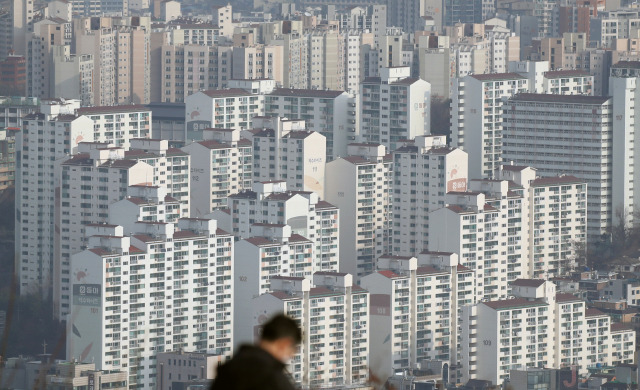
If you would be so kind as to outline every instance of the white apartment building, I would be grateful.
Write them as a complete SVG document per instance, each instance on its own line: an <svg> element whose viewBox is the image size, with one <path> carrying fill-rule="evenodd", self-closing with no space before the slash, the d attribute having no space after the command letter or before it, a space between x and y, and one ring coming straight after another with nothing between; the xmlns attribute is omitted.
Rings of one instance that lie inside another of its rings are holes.
<svg viewBox="0 0 640 390"><path fill-rule="evenodd" d="M387 155L384 145L374 144L350 144L348 150L348 157L339 158L326 165L326 185L325 192L326 200L340 208L340 271L350 273L358 278L374 271L376 258L391 252L392 228L392 209L393 161L391 156Z"/></svg>
<svg viewBox="0 0 640 390"><path fill-rule="evenodd" d="M303 331L303 341L297 353L289 364L288 369L296 383L303 387L342 388L349 386L365 385L369 377L369 348L370 336L369 293L354 283L351 274L329 272L315 272L312 280L300 278L273 277L271 281L271 291L256 298L252 301L253 315L251 323L257 331L260 325L275 313L283 312L297 320Z"/></svg>
<svg viewBox="0 0 640 390"><path fill-rule="evenodd" d="M176 223L179 218L189 218L182 210L178 200L169 196L165 187L160 186L142 185L132 185L127 188L127 196L120 200L109 205L109 222L114 225L122 226L127 231L134 229L137 223L155 223L159 222Z"/></svg>
<svg viewBox="0 0 640 390"><path fill-rule="evenodd" d="M537 177L534 169L529 167L510 165L503 165L497 175L504 180L510 180L512 189L516 187L523 189L523 210L527 214L528 227L524 226L522 230L528 239L528 270L523 270L523 274L529 277L546 279L565 274L576 269L576 250L586 244L587 183L573 176ZM521 220L525 224L525 217Z"/></svg>
<svg viewBox="0 0 640 390"><path fill-rule="evenodd" d="M545 91L543 84L545 74L549 71L549 61L536 61L526 60L524 61L510 61L508 65L508 72L513 73L517 73L527 78L528 80L528 92L533 93L544 93Z"/></svg>
<svg viewBox="0 0 640 390"><path fill-rule="evenodd" d="M153 167L153 175L152 180L147 180L155 185L167 188L167 195L177 200L181 203L181 211L183 216L189 216L191 211L191 201L190 176L191 158L189 154L177 148L169 147L169 141L165 140L144 138L130 139L130 149L125 151L125 158L144 162Z"/></svg>
<svg viewBox="0 0 640 390"><path fill-rule="evenodd" d="M544 73L543 82L543 87L544 93L567 95L586 95L593 96L593 85L594 77L587 70L558 70L554 71L548 71Z"/></svg>
<svg viewBox="0 0 640 390"><path fill-rule="evenodd" d="M307 129L318 132L326 138L326 162L341 156L346 156L348 144L355 141L358 133L358 117L357 100L354 96L342 91L335 91L279 88L264 96L264 114L268 116L277 116L304 120Z"/></svg>
<svg viewBox="0 0 640 390"><path fill-rule="evenodd" d="M130 148L130 139L137 138L149 138L151 134L150 126L151 122L151 112L147 107L140 105L124 105L120 106L102 106L78 108L76 114L89 117L93 122L94 140L101 142L107 142L119 147Z"/></svg>
<svg viewBox="0 0 640 390"><path fill-rule="evenodd" d="M576 366L580 373L585 373L591 367L624 363L633 363L633 352L635 348L635 331L623 329L617 325L611 325L608 317L585 308L585 302L570 294L556 294L556 287L553 283L538 279L519 279L512 283L512 299L482 302L463 308L462 330L463 382L469 379L484 379L498 385L508 378L509 370L543 366L553 368Z"/></svg>
<svg viewBox="0 0 640 390"><path fill-rule="evenodd" d="M226 46L207 46L195 44L165 44L160 47L161 55L160 54L161 64L157 65L152 65L161 75L159 92L159 96L153 96L151 101L174 102L185 102L187 97L199 91L211 89L212 90L226 88L232 77L233 48Z"/></svg>
<svg viewBox="0 0 640 390"><path fill-rule="evenodd" d="M511 73L501 73L499 74L480 74L468 76L455 80L451 106L451 133L452 145L466 151L469 156L469 178L475 179L486 178L492 178L495 171L502 161L502 140L503 136L502 113L502 106L505 100L514 95L528 90L528 80L519 74Z"/></svg>
<svg viewBox="0 0 640 390"><path fill-rule="evenodd" d="M430 109L431 87L429 83L423 80L410 77L410 68L406 67L380 68L380 78L367 78L361 83L360 92L360 137L363 142L372 143L380 143L390 150L394 150L400 146L403 140L413 139L417 136L430 134Z"/></svg>
<svg viewBox="0 0 640 390"><path fill-rule="evenodd" d="M508 291L508 282L524 276L527 269L525 262L528 251L526 209L523 204L522 190L511 188L506 180L480 180L469 182L470 190L466 192L451 192L447 194L446 206L431 213L429 220L430 225L439 228L431 229L429 239L429 250L451 252L459 254L460 264L477 272L477 289L479 298L496 299L507 297Z"/></svg>
<svg viewBox="0 0 640 390"><path fill-rule="evenodd" d="M337 207L325 201L320 201L317 194L312 192L287 191L285 181L254 182L252 190L246 190L229 196L229 208L225 210L217 210L212 214L222 228L230 232L235 236L243 239L253 237L254 224L285 225L291 226L292 234L297 234L311 240L314 244L314 271L337 271L339 266L338 262L340 251L339 217L340 213Z"/></svg>
<svg viewBox="0 0 640 390"><path fill-rule="evenodd" d="M353 95L359 94L359 84L364 78L364 52L362 48L365 44L372 45L375 34L368 33L364 33L360 31L352 30L345 30L343 33L345 37L344 74L344 90Z"/></svg>
<svg viewBox="0 0 640 390"><path fill-rule="evenodd" d="M156 353L165 351L183 349L209 352L230 357L233 338L232 331L232 309L233 237L217 229L215 220L190 219L182 218L175 223L141 222L133 223L134 230L128 232L118 225L99 225L91 228L88 249L72 256L73 287L71 313L68 318L67 349L68 356L95 362L97 368L108 370L116 369L129 370L129 389L143 388L151 389L156 387L158 368L156 362ZM136 219L136 215L129 215L129 220Z"/></svg>
<svg viewBox="0 0 640 390"><path fill-rule="evenodd" d="M250 141L240 137L240 129L206 129L202 131L204 140L191 143L181 149L189 154L192 162L191 175L191 201L193 216L203 216L218 208L227 206L228 196L244 190L251 189L253 181L252 146Z"/></svg>
<svg viewBox="0 0 640 390"><path fill-rule="evenodd" d="M185 100L186 108L186 141L202 140L202 130L207 128L244 129L250 128L251 120L254 116L262 115L264 108L264 97L260 94L255 94L239 88L232 88L228 89L200 91L188 96Z"/></svg>
<svg viewBox="0 0 640 390"><path fill-rule="evenodd" d="M617 208L624 205L613 204L614 157L613 152L613 118L614 110L611 98L594 96L529 94L524 93L512 98L505 104L503 119L504 123L502 157L504 161L536 168L539 175L544 176L572 175L588 183L587 200L587 228L588 242L596 243L611 225Z"/></svg>
<svg viewBox="0 0 640 390"><path fill-rule="evenodd" d="M39 111L40 103L39 99L31 97L8 97L4 96L0 98L0 128L15 128L22 129L22 118L27 115Z"/></svg>
<svg viewBox="0 0 640 390"><path fill-rule="evenodd" d="M377 270L361 279L361 286L371 293L371 332L370 343L371 347L370 367L373 372L384 377L392 376L396 370L419 368L422 360L444 360L452 366L457 365L461 358L459 347L460 340L458 321L463 306L475 304L475 272L458 264L458 256L453 253L425 251L416 257L384 255L378 259ZM455 377L453 368L451 377Z"/></svg>
<svg viewBox="0 0 640 390"><path fill-rule="evenodd" d="M234 330L234 342L236 346L252 342L254 334L252 319L252 307L246 304L258 296L270 291L270 281L273 276L306 278L310 279L314 270L314 256L313 249L314 243L306 238L297 234L292 234L291 226L283 224L266 224L258 223L251 226L251 237L238 241L234 245L236 271L234 277L234 297L235 301L234 314L235 323Z"/></svg>
<svg viewBox="0 0 640 390"><path fill-rule="evenodd" d="M70 267L71 255L81 251L87 245L86 226L96 223L106 223L109 219L109 205L126 197L128 187L135 184L148 185L153 184L153 168L146 163L125 159L123 149L107 148L105 144L89 143L80 143L78 153L62 161L57 174L55 203L52 203L54 214L54 234L53 291L54 317L62 319L69 313L72 277Z"/></svg>
<svg viewBox="0 0 640 390"><path fill-rule="evenodd" d="M612 164L610 171L611 175L612 207L614 221L623 216L629 223L634 219L633 212L640 207L640 196L637 192L636 180L640 180L640 172L634 169L635 164L640 156L634 151L637 138L635 118L636 109L635 100L640 91L637 87L640 80L640 73L638 69L638 62L618 63L612 67L609 82L609 95L613 97L612 112ZM623 210L622 215L617 215L618 210Z"/></svg>
<svg viewBox="0 0 640 390"><path fill-rule="evenodd" d="M22 135L16 138L16 174L15 251L15 266L20 293L26 294L40 291L47 296L52 284L54 254L54 202L55 190L58 184L55 172L55 161L76 152L79 143L83 141L94 141L94 135L91 119L83 116L78 117L73 113L81 105L79 100L41 100L40 112L29 114L22 118Z"/></svg>
<svg viewBox="0 0 640 390"><path fill-rule="evenodd" d="M320 133L305 129L305 122L301 120L289 120L277 117L254 117L252 124L253 130L245 132L246 137L253 143L253 181L285 180L289 190L300 191L314 191L320 198L324 198L326 143L326 138Z"/></svg>
<svg viewBox="0 0 640 390"><path fill-rule="evenodd" d="M393 232L392 253L414 256L429 247L429 213L445 206L446 193L452 191L458 192L467 190L467 180L468 158L467 153L459 149L449 147L446 143L446 136L417 136L414 141L408 142L393 152L394 171L393 176Z"/></svg>

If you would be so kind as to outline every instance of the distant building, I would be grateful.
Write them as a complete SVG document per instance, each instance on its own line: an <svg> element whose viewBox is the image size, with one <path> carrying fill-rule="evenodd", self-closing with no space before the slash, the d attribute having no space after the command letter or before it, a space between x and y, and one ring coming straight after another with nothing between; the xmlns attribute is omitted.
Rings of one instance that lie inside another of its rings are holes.
<svg viewBox="0 0 640 390"><path fill-rule="evenodd" d="M618 163L629 163L628 154L623 149L628 148L624 134L614 132L614 112L619 109L618 104L614 105L612 98L595 96L536 94L522 93L511 98L505 103L502 119L502 160L516 164L535 167L539 175L544 176L572 175L588 183L587 200L587 233L589 242L597 242L616 220L616 211L631 206L629 195L621 196L632 185L627 178L618 182L618 178L622 179L628 170ZM626 93L624 89L615 89L621 93ZM614 152L620 146L619 153ZM557 129L564 129L560 133ZM614 186L617 181L620 185ZM620 106L624 106L621 100Z"/></svg>
<svg viewBox="0 0 640 390"><path fill-rule="evenodd" d="M155 359L157 353L167 350L188 350L211 351L226 358L230 357L233 340L233 300L232 296L233 254L232 236L218 229L215 220L181 218L175 223L146 221L142 213L147 205L139 204L139 213L126 213L120 208L110 210L127 228L111 224L93 226L86 234L90 236L87 249L71 256L71 268L73 276L71 311L68 324L67 343L67 355L95 360L96 366L104 370L128 368L129 385L147 389L157 388L159 367ZM129 334L128 340L122 340L122 334ZM209 274L215 268L215 277Z"/></svg>
<svg viewBox="0 0 640 390"><path fill-rule="evenodd" d="M360 138L363 142L383 144L390 152L401 146L403 140L407 140L430 133L431 85L423 80L410 77L409 67L395 67L393 68L381 68L380 78L367 78L361 83L360 90L361 97L360 114Z"/></svg>
<svg viewBox="0 0 640 390"><path fill-rule="evenodd" d="M15 144L16 136L20 130L19 128L8 128L4 129L0 129L0 192L6 189L6 188L14 186L15 182L16 156Z"/></svg>
<svg viewBox="0 0 640 390"><path fill-rule="evenodd" d="M369 348L371 323L369 313L369 293L354 283L351 274L328 272L315 272L313 279L274 277L271 282L271 291L252 299L253 313L250 324L253 328L255 340L259 337L260 326L272 315L282 312L294 318L303 330L303 341L298 352L289 363L289 369L295 381L302 386L340 389L365 386L369 376Z"/></svg>
<svg viewBox="0 0 640 390"><path fill-rule="evenodd" d="M452 96L452 109L451 132L452 146L457 147L468 153L469 157L469 179L493 178L495 171L502 162L502 142L503 137L502 108L504 101L514 95L528 90L528 79L516 73L496 73L471 75L455 80Z"/></svg>
<svg viewBox="0 0 640 390"><path fill-rule="evenodd" d="M25 93L26 87L26 60L24 56L10 55L7 58L0 62L0 86L9 90L13 96L19 96Z"/></svg>
<svg viewBox="0 0 640 390"><path fill-rule="evenodd" d="M341 91L286 89L281 88L273 91L265 96L264 112L266 116L278 116L293 119L300 119L305 121L306 129L318 132L326 138L326 163L340 156L346 156L347 145L355 141L359 131L358 124L357 99L345 92Z"/></svg>
<svg viewBox="0 0 640 390"><path fill-rule="evenodd" d="M558 294L553 283L538 279L520 279L513 282L511 288L513 299L487 301L463 308L462 329L462 365L463 379L486 379L497 385L509 377L509 370L523 369L527 366L557 368L575 366L580 374L586 373L588 368L598 365L609 365L633 362L635 349L635 331L629 330L620 324L612 324L608 316L596 309L586 309L585 302L570 294Z"/></svg>
<svg viewBox="0 0 640 390"><path fill-rule="evenodd" d="M408 141L393 152L394 169L393 218L393 234L392 253L414 256L429 247L429 213L445 206L446 202L446 193L452 191L465 191L467 187L467 181L468 157L467 153L459 149L450 147L446 143L446 136L417 136L412 142Z"/></svg>
<svg viewBox="0 0 640 390"><path fill-rule="evenodd" d="M459 325L462 307L476 303L476 272L459 264L457 255L453 253L424 251L415 257L386 255L379 258L375 272L361 278L361 286L371 293L371 345L370 368L378 375L388 376L396 372L417 367L425 360L441 360L449 364L452 379L457 376L453 368L461 359Z"/></svg>
<svg viewBox="0 0 640 390"><path fill-rule="evenodd" d="M350 273L357 279L374 271L376 258L385 254L391 253L392 234L393 164L392 156L387 154L384 145L375 144L350 144L347 150L348 156L337 159L327 164L325 196L327 201L340 208L340 271Z"/></svg>
<svg viewBox="0 0 640 390"><path fill-rule="evenodd" d="M324 198L326 145L326 137L318 132L305 129L305 122L301 120L289 120L276 117L254 117L252 121L252 130L245 132L246 136L253 144L253 181L265 181L282 180L286 181L288 190L297 191L314 191L320 198Z"/></svg>
<svg viewBox="0 0 640 390"><path fill-rule="evenodd" d="M229 196L238 192L250 189L253 182L253 153L251 141L240 137L240 129L204 129L202 132L204 140L190 143L183 147L182 151L189 154L192 162L192 169L190 177L192 190L191 204L193 216L198 217L205 215L216 209L226 207Z"/></svg>
<svg viewBox="0 0 640 390"><path fill-rule="evenodd" d="M204 380L210 380L215 378L217 368L223 361L224 356L199 352L193 352L177 351L175 352L160 352L157 356L157 385L155 390L165 390L176 389L176 383L186 383Z"/></svg>
<svg viewBox="0 0 640 390"><path fill-rule="evenodd" d="M0 363L0 387L4 389L63 390L72 390L82 387L88 389L92 388L96 389L105 388L116 390L129 390L126 370L111 370L105 371L97 369L94 363L79 363L75 360L67 361L53 360L51 355L40 355L35 358L8 358Z"/></svg>
<svg viewBox="0 0 640 390"><path fill-rule="evenodd" d="M44 295L48 295L53 282L54 243L54 212L55 188L57 184L55 169L55 161L77 152L79 142L94 142L93 122L88 117L75 115L75 111L80 107L80 100L42 100L40 107L40 112L28 114L22 118L22 136L16 138L16 149L22 152L16 156L16 201L16 270L21 295L41 291ZM43 148L44 143L49 147Z"/></svg>
<svg viewBox="0 0 640 390"><path fill-rule="evenodd" d="M160 102L158 103L150 103L145 106L151 111L152 116L151 131L152 131L151 138L173 141L176 143L184 143L185 139L185 103L164 103Z"/></svg>

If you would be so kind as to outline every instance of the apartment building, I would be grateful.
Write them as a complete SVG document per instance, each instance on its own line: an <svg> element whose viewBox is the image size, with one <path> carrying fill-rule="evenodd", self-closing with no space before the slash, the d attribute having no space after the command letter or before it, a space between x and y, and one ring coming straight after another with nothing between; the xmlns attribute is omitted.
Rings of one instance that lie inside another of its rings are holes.
<svg viewBox="0 0 640 390"><path fill-rule="evenodd" d="M588 73L590 72L583 70L559 70L555 71L549 71L544 73L543 84L544 93L552 94L571 95L593 95L593 76Z"/></svg>
<svg viewBox="0 0 640 390"><path fill-rule="evenodd" d="M446 142L446 136L417 136L414 141L406 143L393 152L394 171L393 176L393 232L392 253L415 256L429 247L429 213L445 206L446 193L452 191L458 192L467 190L467 182L468 156L466 152L456 148L449 147Z"/></svg>
<svg viewBox="0 0 640 390"><path fill-rule="evenodd" d="M376 271L362 278L360 285L371 293L371 336L370 340L371 350L370 364L373 372L380 373L384 376L391 376L397 370L416 368L424 360L442 360L449 363L453 368L461 360L459 325L462 307L476 303L475 288L475 272L459 264L457 255L453 253L424 251L416 256L399 256L385 255L378 258ZM456 376L452 368L452 378Z"/></svg>
<svg viewBox="0 0 640 390"><path fill-rule="evenodd" d="M370 336L369 293L354 283L353 278L350 274L331 272L315 272L312 279L273 276L271 280L271 291L252 300L253 316L251 323L254 328L254 335L258 336L259 328L271 315L282 312L294 318L304 330L303 335L304 339L298 351L289 364L288 369L296 383L301 386L335 388L363 385L369 380L369 348Z"/></svg>
<svg viewBox="0 0 640 390"><path fill-rule="evenodd" d="M346 90L345 85L345 53L346 37L338 31L331 31L313 30L308 35L308 88L320 90L337 90L342 91Z"/></svg>
<svg viewBox="0 0 640 390"><path fill-rule="evenodd" d="M166 188L168 196L175 199L180 202L182 215L189 216L191 212L191 185L190 174L192 165L190 155L180 149L169 147L169 141L163 140L144 138L135 138L130 140L130 149L125 151L125 158L131 160L144 162L153 167L153 177L150 176L148 181L154 185Z"/></svg>
<svg viewBox="0 0 640 390"><path fill-rule="evenodd" d="M498 385L508 378L509 370L543 366L553 368L575 366L580 373L585 373L591 367L633 362L633 351L635 347L635 332L610 323L610 319L599 311L585 308L585 302L570 294L556 293L556 286L551 282L538 279L519 279L512 283L512 299L489 301L463 308L462 344L463 356L462 367L464 381L471 379L484 379Z"/></svg>
<svg viewBox="0 0 640 390"><path fill-rule="evenodd" d="M229 195L252 188L253 178L253 154L251 141L240 137L240 129L206 129L202 131L204 140L191 143L181 149L189 154L192 162L191 177L191 204L193 216L203 216L215 209L227 206Z"/></svg>
<svg viewBox="0 0 640 390"><path fill-rule="evenodd" d="M516 164L535 167L539 175L544 176L572 175L588 183L587 200L587 234L589 242L596 243L612 224L615 210L619 205L613 205L613 119L614 110L611 97L530 94L524 93L513 97L505 103L503 119L504 125L502 159Z"/></svg>
<svg viewBox="0 0 640 390"><path fill-rule="evenodd" d="M71 286L72 281L71 268L71 255L81 251L87 243L86 230L87 225L107 222L109 217L108 209L109 205L126 197L128 187L135 184L149 185L153 183L153 168L146 163L124 159L124 149L108 149L105 144L79 143L78 153L69 158L65 158L57 172L57 185L54 207L55 223L54 235L53 290L54 316L62 319L70 312Z"/></svg>
<svg viewBox="0 0 640 390"><path fill-rule="evenodd" d="M219 355L230 357L233 338L232 329L232 308L233 237L218 229L214 220L180 218L176 223L149 222L139 221L133 224L133 231L125 231L121 225L99 225L91 228L87 233L90 237L87 249L72 256L73 283L71 313L68 318L67 355L92 360L102 370L124 369L128 371L129 388L155 388L158 376L156 353L178 349L215 351ZM128 215L129 220L137 220L137 215Z"/></svg>
<svg viewBox="0 0 640 390"><path fill-rule="evenodd" d="M75 52L84 55L91 55L94 61L93 68L94 75L92 89L94 93L94 104L98 106L107 106L117 104L116 85L116 75L118 70L116 63L115 31L110 27L103 27L99 25L84 25L80 20L76 20L74 26L74 40Z"/></svg>
<svg viewBox="0 0 640 390"><path fill-rule="evenodd" d="M253 181L285 180L287 184L287 189L295 191L314 191L320 198L324 198L326 139L322 134L305 129L305 122L301 120L289 120L276 117L254 117L252 121L253 130L245 132L246 136L253 146Z"/></svg>
<svg viewBox="0 0 640 390"><path fill-rule="evenodd" d="M634 168L636 160L635 145L636 136L635 132L636 126L634 118L636 111L635 98L639 91L636 84L640 81L640 62L620 62L612 67L609 79L609 95L613 97L612 112L612 150L611 183L613 215L615 222L621 217L628 221L634 220L633 211L640 207L640 197L637 193L635 179L638 174ZM623 212L617 216L619 209Z"/></svg>
<svg viewBox="0 0 640 390"><path fill-rule="evenodd" d="M227 88L229 80L233 78L232 72L234 68L232 67L234 50L230 47L224 46L207 46L195 44L164 44L158 49L161 53L157 72L161 77L158 81L160 87L154 101L171 102L186 102L188 96L203 90L214 90Z"/></svg>
<svg viewBox="0 0 640 390"><path fill-rule="evenodd" d="M325 163L341 156L346 156L347 145L355 141L359 130L358 125L358 117L357 100L354 96L342 91L333 91L302 89L291 89L279 88L264 96L264 113L268 116L277 116L304 120L306 129L318 132L326 138L326 152Z"/></svg>
<svg viewBox="0 0 640 390"><path fill-rule="evenodd" d="M350 273L358 278L372 272L375 267L375 259L384 254L391 253L392 232L393 228L392 222L393 212L391 203L393 198L392 188L393 182L392 157L386 153L385 145L373 144L351 144L348 148L348 157L339 158L327 164L325 196L327 201L337 206L340 210L340 271Z"/></svg>
<svg viewBox="0 0 640 390"><path fill-rule="evenodd" d="M508 293L508 282L524 276L526 271L525 262L528 245L526 230L519 227L526 224L526 211L522 201L523 195L521 190L510 188L506 180L473 180L469 182L470 189L466 192L451 192L447 194L446 206L431 213L429 223L440 228L431 230L429 238L429 250L451 252L459 254L461 264L477 272L477 288L479 297L487 299L496 299L506 297Z"/></svg>
<svg viewBox="0 0 640 390"><path fill-rule="evenodd" d="M0 128L22 128L22 118L28 114L39 111L40 103L39 99L32 97L8 97L4 96L0 98Z"/></svg>
<svg viewBox="0 0 640 390"><path fill-rule="evenodd" d="M234 276L234 296L235 300L234 319L236 320L234 328L234 339L237 346L252 342L254 334L251 305L247 305L253 298L271 291L270 280L274 277L284 277L311 278L314 271L315 260L313 251L314 243L305 237L292 233L291 226L284 224L270 224L256 223L251 226L251 237L238 241L234 244L236 272Z"/></svg>
<svg viewBox="0 0 640 390"><path fill-rule="evenodd" d="M26 115L22 119L22 136L16 139L16 148L19 152L16 156L16 192L15 233L15 267L18 279L20 293L25 294L39 292L47 297L52 284L54 253L54 200L57 183L55 172L55 161L76 152L79 142L94 141L93 122L87 117L75 115L75 111L80 107L80 100L41 100L39 112Z"/></svg>
<svg viewBox="0 0 640 390"><path fill-rule="evenodd" d="M93 138L97 141L110 143L118 147L129 148L131 139L138 138L149 138L151 134L150 126L151 122L151 112L147 107L140 105L120 105L118 106L105 106L85 107L77 109L77 115L88 116L93 122L92 126L94 134Z"/></svg>
<svg viewBox="0 0 640 390"><path fill-rule="evenodd" d="M70 54L70 45L52 47L52 67L50 70L50 85L49 90L52 96L62 96L66 98L78 99L81 100L83 106L92 106L94 101L93 84L93 73L94 61L92 55L88 54L82 55L74 55Z"/></svg>
<svg viewBox="0 0 640 390"><path fill-rule="evenodd" d="M274 45L254 45L245 47L233 47L232 54L232 79L260 79L262 78L274 80L277 84L282 85L284 79L283 70L283 47Z"/></svg>
<svg viewBox="0 0 640 390"><path fill-rule="evenodd" d="M432 95L443 99L449 99L453 80L457 75L455 58L450 47L448 36L428 36L428 37L418 37L418 46L416 52L418 67L418 73L420 78L430 83Z"/></svg>
<svg viewBox="0 0 640 390"><path fill-rule="evenodd" d="M19 128L8 128L0 130L0 193L6 189L15 185L15 171L16 167L15 146L16 135L18 135L20 130Z"/></svg>
<svg viewBox="0 0 640 390"><path fill-rule="evenodd" d="M28 114L38 110L39 102L37 98L11 97L0 97L0 191L15 185L16 157L16 139L22 127L22 117Z"/></svg>
<svg viewBox="0 0 640 390"><path fill-rule="evenodd" d="M240 88L232 88L228 89L200 91L188 96L185 101L186 107L186 140L202 140L202 130L207 128L248 129L251 125L251 119L255 116L262 115L264 108L264 97L259 93L252 93ZM267 90L273 88L273 81L262 83Z"/></svg>
<svg viewBox="0 0 640 390"><path fill-rule="evenodd" d="M314 270L321 271L338 271L338 266L340 237L339 232L339 211L337 207L327 202L318 200L318 195L312 192L287 191L286 182L282 181L254 182L252 190L246 190L229 196L229 208L225 210L217 210L212 214L222 228L231 232L237 237L244 238L252 237L251 229L254 224L289 225L293 233L307 238L315 243L314 252Z"/></svg>
<svg viewBox="0 0 640 390"><path fill-rule="evenodd" d="M26 73L27 73L25 94L28 96L42 98L48 98L52 96L51 85L56 83L52 79L52 70L55 66L52 62L52 56L55 47L63 47L69 44L65 38L64 32L69 22L58 20L45 19L39 21L32 27L33 31L22 37L25 48L24 54L26 62Z"/></svg>
<svg viewBox="0 0 640 390"><path fill-rule="evenodd" d="M306 36L297 31L291 31L290 33L274 34L269 34L264 37L265 44L283 46L283 73L284 77L283 88L302 89L308 88L309 83L308 52L308 40Z"/></svg>
<svg viewBox="0 0 640 390"><path fill-rule="evenodd" d="M480 74L468 76L455 80L451 106L452 110L451 131L452 146L457 147L468 153L469 157L469 179L492 178L502 159L502 141L503 135L502 112L502 106L505 100L514 95L528 90L528 79L516 73L501 73L499 74Z"/></svg>
<svg viewBox="0 0 640 390"><path fill-rule="evenodd" d="M526 215L527 227L523 227L522 234L527 236L528 244L528 270L523 270L523 274L533 278L549 278L562 275L575 270L578 265L576 261L577 251L585 246L587 242L586 230L587 224L586 218L587 208L587 183L573 176L566 175L553 177L537 177L535 169L529 167L510 165L502 165L498 174L501 180L509 180L513 189L517 188L523 190L523 211Z"/></svg>
<svg viewBox="0 0 640 390"><path fill-rule="evenodd" d="M412 139L420 135L426 135L430 133L430 103L431 87L429 83L420 79L410 78L410 67L380 68L380 78L368 78L361 83L360 94L361 98L360 115L360 139L368 143L380 143L390 150L394 150L401 145L402 140Z"/></svg>

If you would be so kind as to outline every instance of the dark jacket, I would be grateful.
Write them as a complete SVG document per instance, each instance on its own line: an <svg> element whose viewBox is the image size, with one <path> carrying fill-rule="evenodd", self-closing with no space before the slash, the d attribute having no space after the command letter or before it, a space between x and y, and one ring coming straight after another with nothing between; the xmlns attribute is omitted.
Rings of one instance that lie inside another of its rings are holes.
<svg viewBox="0 0 640 390"><path fill-rule="evenodd" d="M256 346L250 346L242 346L232 359L218 368L216 377L213 383L211 390L295 390L290 378L285 369L285 365L263 349Z"/></svg>

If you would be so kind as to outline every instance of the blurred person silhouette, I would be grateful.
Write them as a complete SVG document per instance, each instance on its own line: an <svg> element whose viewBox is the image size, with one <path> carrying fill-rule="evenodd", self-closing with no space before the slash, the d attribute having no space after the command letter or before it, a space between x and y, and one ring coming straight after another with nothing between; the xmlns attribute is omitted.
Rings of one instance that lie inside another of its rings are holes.
<svg viewBox="0 0 640 390"><path fill-rule="evenodd" d="M297 347L301 342L302 338L301 330L293 319L283 314L277 314L264 324L258 345L242 345L232 359L218 368L216 377L210 390L291 390L295 388L289 375L285 370L287 362L295 355Z"/></svg>

